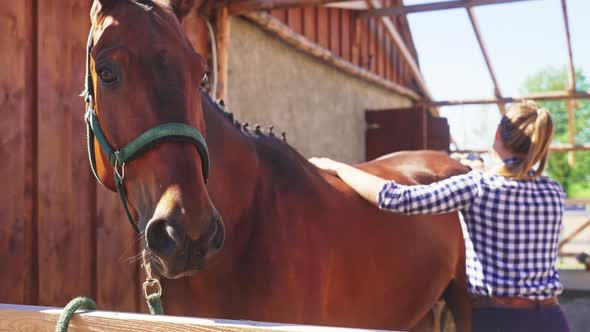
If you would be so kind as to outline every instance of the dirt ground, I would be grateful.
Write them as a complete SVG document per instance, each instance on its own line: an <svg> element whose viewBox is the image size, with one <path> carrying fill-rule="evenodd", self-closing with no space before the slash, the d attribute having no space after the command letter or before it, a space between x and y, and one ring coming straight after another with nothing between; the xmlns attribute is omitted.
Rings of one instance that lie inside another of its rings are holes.
<svg viewBox="0 0 590 332"><path fill-rule="evenodd" d="M565 311L572 332L586 332L590 331L590 291L570 291L566 290L560 297L560 302L564 311ZM589 277L588 278L590 282L590 272L587 272Z"/></svg>

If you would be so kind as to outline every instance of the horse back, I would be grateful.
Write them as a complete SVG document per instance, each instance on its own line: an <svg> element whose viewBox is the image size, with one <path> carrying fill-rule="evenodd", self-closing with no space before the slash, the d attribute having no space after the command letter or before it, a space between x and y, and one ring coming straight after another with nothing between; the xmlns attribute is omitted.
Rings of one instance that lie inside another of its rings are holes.
<svg viewBox="0 0 590 332"><path fill-rule="evenodd" d="M389 180L393 180L399 183L408 185L419 184L428 184L442 180L453 176L467 173L470 169L459 162L459 161L452 159L447 153L431 150L421 150L417 151L407 151L395 152L368 162L356 165L356 167L369 173Z"/></svg>

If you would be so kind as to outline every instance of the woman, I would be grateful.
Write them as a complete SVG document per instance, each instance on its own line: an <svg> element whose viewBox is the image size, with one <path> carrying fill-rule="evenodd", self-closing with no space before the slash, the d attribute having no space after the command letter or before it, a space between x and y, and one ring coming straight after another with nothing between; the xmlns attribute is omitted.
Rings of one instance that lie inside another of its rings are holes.
<svg viewBox="0 0 590 332"><path fill-rule="evenodd" d="M382 209L395 213L414 214L431 214L461 211L467 227L466 245L467 271L469 291L473 299L473 331L549 331L554 332L569 331L568 323L557 301L557 295L563 291L556 268L556 262L565 194L558 183L540 174L544 170L553 133L553 122L547 110L530 101L525 101L512 107L503 117L497 129L493 149L503 162L495 171L486 173L475 171L428 185L406 186L374 176L347 165L327 159L310 159L312 163L338 176L368 201Z"/></svg>

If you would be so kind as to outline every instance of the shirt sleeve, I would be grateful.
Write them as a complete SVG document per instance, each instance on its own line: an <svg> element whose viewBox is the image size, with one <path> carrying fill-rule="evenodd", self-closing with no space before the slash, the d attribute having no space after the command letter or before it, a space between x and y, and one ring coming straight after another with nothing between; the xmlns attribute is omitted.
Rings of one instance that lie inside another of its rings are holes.
<svg viewBox="0 0 590 332"><path fill-rule="evenodd" d="M378 194L377 202L380 209L403 214L431 214L446 213L459 210L467 207L471 205L480 192L480 177L477 172L470 172L470 173L456 176L428 185L416 185L410 186L397 184L393 181L386 182Z"/></svg>

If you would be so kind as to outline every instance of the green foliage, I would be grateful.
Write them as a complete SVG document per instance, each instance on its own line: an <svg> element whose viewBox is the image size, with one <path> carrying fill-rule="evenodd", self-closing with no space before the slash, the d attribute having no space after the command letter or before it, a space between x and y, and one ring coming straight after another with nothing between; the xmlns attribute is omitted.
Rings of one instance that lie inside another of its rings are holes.
<svg viewBox="0 0 590 332"><path fill-rule="evenodd" d="M575 152L576 162L574 166L568 165L568 153L554 153L550 155L547 171L551 177L560 182L570 197L590 197L590 152ZM562 91L567 89L568 83L567 71L563 69L547 68L529 77L526 81L524 91L526 93L536 93L550 91ZM569 143L569 131L566 101L546 101L538 103L547 108L552 115L555 126L554 143ZM590 143L590 100L579 100L575 113L575 125L576 133L575 140L576 144ZM578 70L576 77L578 90L590 90L590 82L582 72Z"/></svg>

